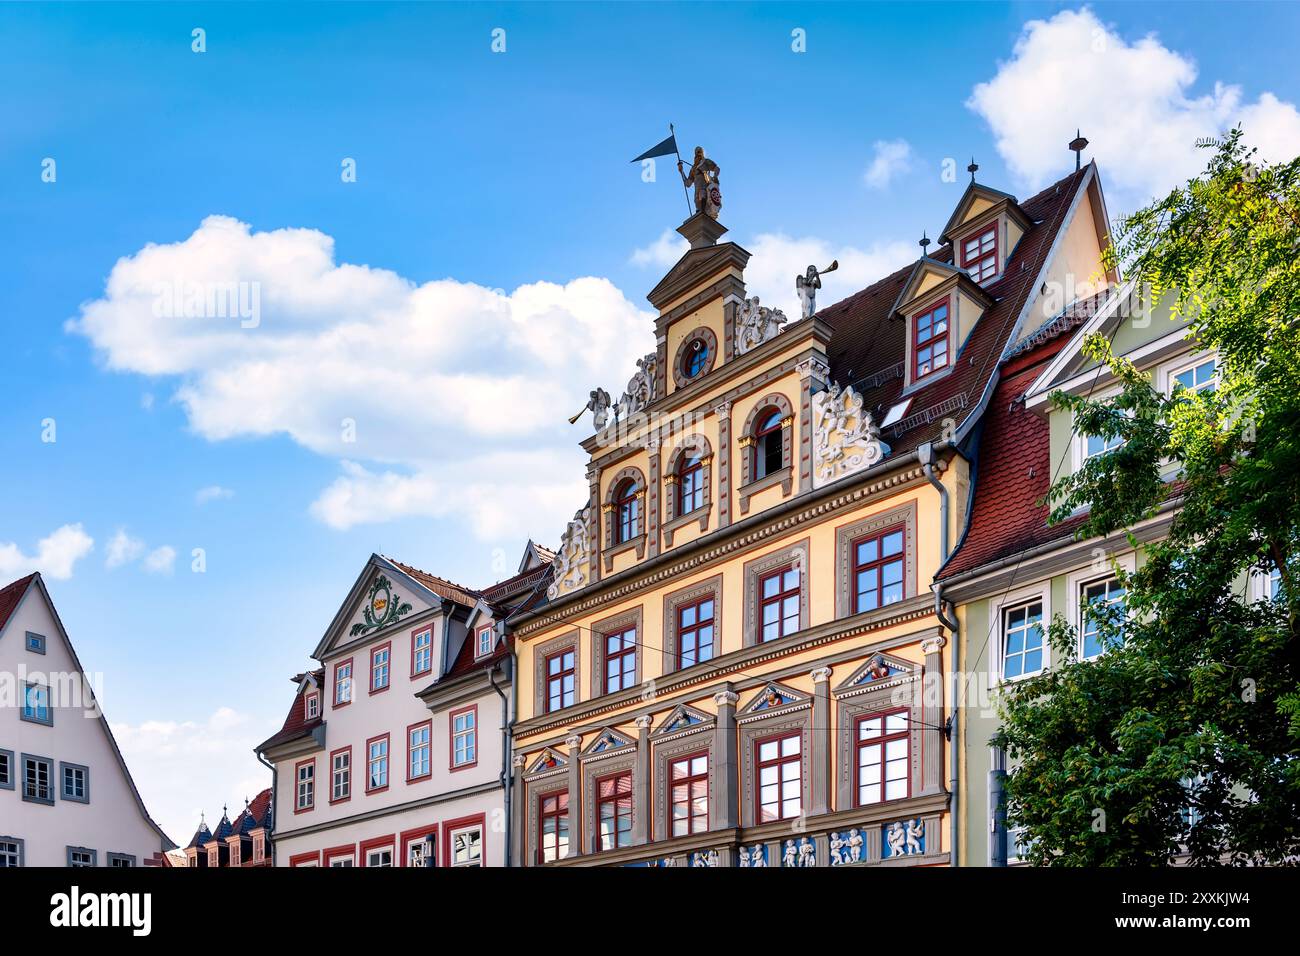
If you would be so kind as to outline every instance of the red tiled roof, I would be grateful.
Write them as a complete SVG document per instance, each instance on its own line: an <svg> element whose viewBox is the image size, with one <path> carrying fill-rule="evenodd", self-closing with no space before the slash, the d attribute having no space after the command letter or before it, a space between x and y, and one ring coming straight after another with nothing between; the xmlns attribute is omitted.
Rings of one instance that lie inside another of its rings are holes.
<svg viewBox="0 0 1300 956"><path fill-rule="evenodd" d="M1078 189L1090 167L1075 172L1021 204L1021 209L1035 223L1020 240L1000 277L983 288L985 293L995 300L976 323L955 360L952 372L913 393L908 415L896 429L886 428L883 436L894 456L941 436L944 418L962 419L975 408L1006 347L1016 321L1039 279L1039 274ZM879 375L901 365L906 355L907 323L893 317L893 307L919 260L849 297L818 311L817 315L834 328L828 352L832 379L840 385L852 384L863 396L866 407L881 415L899 400L906 380L901 376ZM931 258L944 263L952 262L952 247L944 244ZM928 411L933 413L932 421L912 420Z"/></svg>
<svg viewBox="0 0 1300 956"><path fill-rule="evenodd" d="M422 585L440 596L457 602L472 608L477 603L478 592L429 573L391 558L385 558Z"/></svg>
<svg viewBox="0 0 1300 956"><path fill-rule="evenodd" d="M258 746L256 750L260 752L277 745L306 736L321 723L323 718L319 716L311 721L307 720L302 695L296 693L289 712L280 730ZM323 692L324 682L324 668L311 672L316 678L316 682ZM318 713L324 714L323 700Z"/></svg>
<svg viewBox="0 0 1300 956"><path fill-rule="evenodd" d="M1055 355L1070 341L1066 336L1058 335L1008 361L985 414L976 465L974 495L969 526L963 540L938 576L941 581L979 566L1055 540L1070 537L1082 519L1077 518L1049 527L1045 497L1059 463L1051 461L1048 420L1026 409L1022 397Z"/></svg>
<svg viewBox="0 0 1300 956"><path fill-rule="evenodd" d="M10 617L26 592L27 587L36 576L36 573L32 573L11 583L0 590L0 631L6 626Z"/></svg>

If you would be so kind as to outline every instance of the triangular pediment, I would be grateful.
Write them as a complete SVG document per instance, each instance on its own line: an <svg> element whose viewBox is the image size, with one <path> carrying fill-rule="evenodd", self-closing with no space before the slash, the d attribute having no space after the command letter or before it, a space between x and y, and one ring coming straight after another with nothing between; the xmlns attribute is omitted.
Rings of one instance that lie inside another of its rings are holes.
<svg viewBox="0 0 1300 956"><path fill-rule="evenodd" d="M776 711L794 704L805 702L809 699L809 695L785 686L776 682L771 682L754 695L740 711L740 715L744 716L771 711Z"/></svg>
<svg viewBox="0 0 1300 956"><path fill-rule="evenodd" d="M1026 225L1030 224L1028 218L1019 207L1014 196L1010 194L979 183L972 180L955 208L953 213L939 236L941 242L952 242L953 233L960 231L965 224L1005 211L1021 220Z"/></svg>
<svg viewBox="0 0 1300 956"><path fill-rule="evenodd" d="M557 751L547 746L534 761L526 773L530 775L537 774L560 769L567 766L567 759Z"/></svg>
<svg viewBox="0 0 1300 956"><path fill-rule="evenodd" d="M373 555L364 567L312 656L319 660L337 645L378 633L441 605L443 598L422 585L399 568L379 555Z"/></svg>
<svg viewBox="0 0 1300 956"><path fill-rule="evenodd" d="M582 757L594 757L616 752L625 748L634 747L636 743L633 739L612 728L603 728L588 747L582 753Z"/></svg>
<svg viewBox="0 0 1300 956"><path fill-rule="evenodd" d="M652 739L678 733L711 724L715 722L715 717L683 704L678 706L671 712L652 736Z"/></svg>
<svg viewBox="0 0 1300 956"><path fill-rule="evenodd" d="M743 271L751 253L734 243L727 242L688 250L648 294L647 299L660 311L668 304L679 298L728 267Z"/></svg>
<svg viewBox="0 0 1300 956"><path fill-rule="evenodd" d="M888 682L899 677L905 677L915 673L918 666L899 657L878 652L861 665L844 681L835 688L836 693L853 690L859 690L874 684Z"/></svg>
<svg viewBox="0 0 1300 956"><path fill-rule="evenodd" d="M995 302L965 271L949 263L923 256L916 264L911 274L896 299L893 312L906 314L914 304L958 289L972 299L983 311Z"/></svg>

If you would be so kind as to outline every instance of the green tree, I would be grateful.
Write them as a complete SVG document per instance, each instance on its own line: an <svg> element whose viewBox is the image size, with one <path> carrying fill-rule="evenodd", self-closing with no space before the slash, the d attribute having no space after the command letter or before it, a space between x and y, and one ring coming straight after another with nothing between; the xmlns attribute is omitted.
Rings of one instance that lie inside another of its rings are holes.
<svg viewBox="0 0 1300 956"><path fill-rule="evenodd" d="M1057 618L1048 635L1061 666L1008 690L1002 704L1003 728L995 738L1014 768L1006 782L1008 824L1025 827L1029 860L1040 865L1161 865L1183 852L1195 863L1283 863L1300 858L1300 636L1296 580L1300 513L1300 159L1259 167L1236 129L1214 149L1204 173L1120 223L1111 257L1150 290L1146 301L1172 302L1173 316L1186 316L1201 348L1217 352L1219 381L1213 392L1158 393L1150 379L1095 334L1086 341L1085 352L1115 372L1123 391L1107 402L1056 394L1056 405L1074 411L1080 433L1123 438L1123 445L1052 485L1052 522L1088 508L1079 538L1122 533L1137 547L1129 528L1165 508L1178 506L1167 539L1145 547L1146 559L1134 574L1120 572L1128 609L1095 610L1107 652L1094 660L1075 661L1073 628ZM1281 574L1278 597L1254 602L1243 582L1276 569Z"/></svg>

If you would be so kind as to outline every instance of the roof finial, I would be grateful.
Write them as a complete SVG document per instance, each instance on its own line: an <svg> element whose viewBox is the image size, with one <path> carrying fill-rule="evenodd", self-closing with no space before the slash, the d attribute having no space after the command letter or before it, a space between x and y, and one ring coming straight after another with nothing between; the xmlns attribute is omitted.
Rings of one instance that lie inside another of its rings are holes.
<svg viewBox="0 0 1300 956"><path fill-rule="evenodd" d="M1076 138L1069 143L1068 148L1076 153L1076 172L1081 168L1081 153L1089 145L1089 141L1082 136L1078 128L1076 128Z"/></svg>
<svg viewBox="0 0 1300 956"><path fill-rule="evenodd" d="M923 257L928 256L928 246L931 242L928 237L925 231L923 229L923 238L917 243L921 246Z"/></svg>
<svg viewBox="0 0 1300 956"><path fill-rule="evenodd" d="M967 169L971 176L971 181L975 182L975 175L979 168L979 167L972 156L971 161L967 168Z"/></svg>

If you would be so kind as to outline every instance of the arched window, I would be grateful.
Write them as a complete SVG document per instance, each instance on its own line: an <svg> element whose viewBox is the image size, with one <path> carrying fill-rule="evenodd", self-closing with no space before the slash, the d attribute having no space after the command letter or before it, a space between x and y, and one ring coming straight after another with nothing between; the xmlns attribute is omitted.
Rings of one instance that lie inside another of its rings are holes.
<svg viewBox="0 0 1300 956"><path fill-rule="evenodd" d="M702 507L704 503L704 475L701 457L697 454L684 453L678 467L678 497L676 514L679 516L688 514Z"/></svg>
<svg viewBox="0 0 1300 956"><path fill-rule="evenodd" d="M773 408L764 411L759 417L754 435L754 460L753 479L757 480L780 471L783 466L783 442L782 415L778 409Z"/></svg>
<svg viewBox="0 0 1300 956"><path fill-rule="evenodd" d="M616 544L620 544L634 539L640 535L640 486L634 479L627 479L619 486L614 500L616 520L615 530Z"/></svg>

